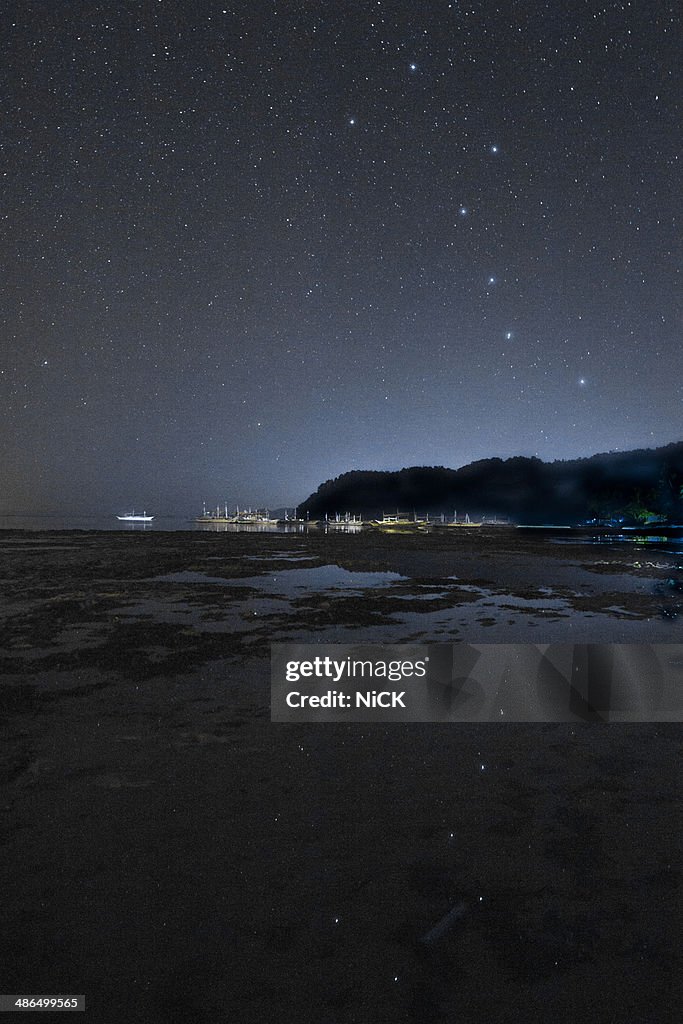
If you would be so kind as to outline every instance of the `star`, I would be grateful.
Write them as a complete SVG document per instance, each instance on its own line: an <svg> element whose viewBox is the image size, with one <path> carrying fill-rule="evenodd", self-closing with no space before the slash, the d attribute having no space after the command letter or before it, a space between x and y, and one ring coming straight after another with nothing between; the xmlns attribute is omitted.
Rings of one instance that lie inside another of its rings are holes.
<svg viewBox="0 0 683 1024"><path fill-rule="evenodd" d="M0 358L0 414L10 425L12 499L20 507L41 497L41 478L68 453L69 475L60 481L59 508L77 507L81 479L93 484L93 502L119 504L122 489L134 495L145 466L122 458L140 420L154 420L139 458L158 464L159 498L171 508L194 507L196 490L212 495L219 479L262 506L302 503L321 483L352 470L441 463L455 469L477 459L531 455L539 441L551 461L674 441L683 406L683 350L675 344L674 249L662 233L674 214L674 194L665 188L674 160L666 133L674 110L674 92L655 83L643 93L638 69L663 60L658 33L643 35L630 5L604 4L597 35L591 12L572 12L562 30L579 42L567 61L549 53L541 32L514 29L525 59L507 61L514 30L504 17L480 26L469 4L431 4L426 21L410 2L369 4L370 50L359 49L358 25L335 3L309 25L316 60L301 62L300 22L284 18L271 52L271 20L256 7L247 27L219 4L209 19L195 3L182 24L193 54L184 61L170 38L150 37L141 22L133 62L117 51L97 70L119 27L97 23L86 39L66 4L56 4L55 32L42 35L39 58L57 67L64 37L75 43L68 123L43 117L39 64L13 66L11 101L17 115L16 170L26 174L26 189L10 189L0 252L10 262L19 239L32 273L17 276L1 315L13 358ZM450 410L455 386L462 418L473 423L472 438L432 430ZM136 130L117 135L119 96L149 98L153 108L130 109ZM13 18L13 44L21 53L36 45L34 26ZM164 61L175 61L168 119L158 77ZM614 129L619 103L640 113L627 134ZM82 245L81 221L87 213L98 221L95 245ZM73 144L92 129L98 154L90 161ZM645 397L651 389L660 413L654 439ZM570 384L578 363L597 377L573 377L575 390L590 393L578 406ZM439 365L426 364L419 338L425 329ZM18 465L25 452L39 460L35 474ZM406 379L412 416L397 398ZM31 160L32 149L55 154L49 162ZM116 91L103 86L100 71L117 79ZM359 428L342 430L345 407ZM618 50L632 29L639 45ZM56 203L28 202L28 195L53 196ZM193 471L178 478L177 466L190 461ZM129 426L120 427L120 413L130 410ZM584 174L586 152L596 164ZM116 458L116 475L103 471Z"/></svg>

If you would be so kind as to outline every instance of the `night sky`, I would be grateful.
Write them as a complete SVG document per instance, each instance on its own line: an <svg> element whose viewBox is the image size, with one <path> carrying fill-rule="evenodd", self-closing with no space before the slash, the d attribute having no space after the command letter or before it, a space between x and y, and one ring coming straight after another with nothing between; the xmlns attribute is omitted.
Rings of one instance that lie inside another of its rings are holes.
<svg viewBox="0 0 683 1024"><path fill-rule="evenodd" d="M683 439L683 359L676 217L680 203L680 24L677 4L652 0L619 3L291 2L68 2L3 3L0 15L2 134L0 421L0 509L35 508L115 511L134 504L159 513L200 508L202 500L275 506L300 502L323 481L348 470L465 464L475 459L522 454L553 460Z"/></svg>

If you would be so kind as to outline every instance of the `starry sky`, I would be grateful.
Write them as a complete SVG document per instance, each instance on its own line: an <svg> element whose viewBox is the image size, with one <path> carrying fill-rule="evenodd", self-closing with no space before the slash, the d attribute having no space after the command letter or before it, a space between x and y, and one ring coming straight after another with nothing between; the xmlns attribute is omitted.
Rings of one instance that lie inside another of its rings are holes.
<svg viewBox="0 0 683 1024"><path fill-rule="evenodd" d="M366 2L102 2L25 0L0 9L2 133L0 413L0 508L195 510L218 501L275 506L300 502L323 481L351 469L393 469L416 464L456 466L489 456L536 455L550 461L683 439L683 361L680 289L680 21L678 4L648 0L597 3L554 0L546 3Z"/></svg>

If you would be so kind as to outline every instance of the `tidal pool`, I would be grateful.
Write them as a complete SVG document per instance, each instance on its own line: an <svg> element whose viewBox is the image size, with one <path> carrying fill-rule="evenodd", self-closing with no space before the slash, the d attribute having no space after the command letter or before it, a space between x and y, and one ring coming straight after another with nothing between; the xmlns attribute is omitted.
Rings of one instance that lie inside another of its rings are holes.
<svg viewBox="0 0 683 1024"><path fill-rule="evenodd" d="M342 590L346 593L361 593L367 589L387 586L408 578L393 572L360 572L347 570L333 564L314 567L288 569L251 577L234 578L212 577L200 572L184 571L155 577L152 582L213 584L232 587L248 587L258 589L266 593L284 594L288 596L298 596L304 593L322 593L332 590Z"/></svg>

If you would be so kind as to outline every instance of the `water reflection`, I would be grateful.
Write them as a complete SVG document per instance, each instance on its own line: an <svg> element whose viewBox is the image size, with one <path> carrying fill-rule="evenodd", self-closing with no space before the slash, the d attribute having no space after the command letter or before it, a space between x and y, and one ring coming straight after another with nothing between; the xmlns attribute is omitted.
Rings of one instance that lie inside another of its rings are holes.
<svg viewBox="0 0 683 1024"><path fill-rule="evenodd" d="M155 582L215 584L230 587L247 587L260 589L265 593L274 593L294 596L307 592L322 593L332 590L343 590L347 593L360 593L369 588L386 587L395 582L407 578L395 572L368 572L350 571L333 564L306 568L285 569L257 576L233 578L213 577L197 571L183 571L155 577Z"/></svg>
<svg viewBox="0 0 683 1024"><path fill-rule="evenodd" d="M298 533L305 531L305 527L260 523L240 524L216 522L194 522L190 528L203 532L224 533Z"/></svg>
<svg viewBox="0 0 683 1024"><path fill-rule="evenodd" d="M674 536L642 534L621 533L610 535L578 536L555 538L550 538L550 543L556 545L592 545L607 546L613 544L626 544L659 548L665 547L673 551L683 550L683 538Z"/></svg>

